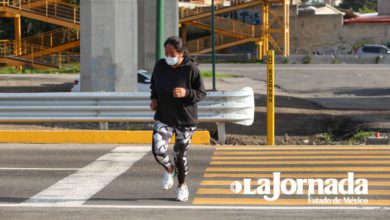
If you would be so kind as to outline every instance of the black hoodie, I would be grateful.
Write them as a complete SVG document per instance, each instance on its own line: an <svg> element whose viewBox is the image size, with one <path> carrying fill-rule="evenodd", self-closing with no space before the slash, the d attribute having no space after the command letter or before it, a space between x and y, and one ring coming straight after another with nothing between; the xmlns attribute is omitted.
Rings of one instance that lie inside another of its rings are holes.
<svg viewBox="0 0 390 220"><path fill-rule="evenodd" d="M198 111L197 102L200 102L206 95L204 84L197 66L191 59L185 58L182 63L178 67L173 68L166 63L165 59L160 59L155 65L151 81L151 99L158 99L158 106L154 115L154 119L162 122L170 126L196 126L198 123ZM186 89L186 96L182 98L175 98L173 95L173 90L177 87L182 87Z"/></svg>

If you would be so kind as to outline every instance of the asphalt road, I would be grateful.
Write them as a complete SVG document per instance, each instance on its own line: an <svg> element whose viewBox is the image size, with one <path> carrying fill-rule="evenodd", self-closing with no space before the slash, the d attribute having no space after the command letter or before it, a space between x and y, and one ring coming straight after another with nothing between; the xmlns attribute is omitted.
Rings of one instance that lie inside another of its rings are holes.
<svg viewBox="0 0 390 220"><path fill-rule="evenodd" d="M278 89L277 94L304 98L330 109L363 110L390 110L390 65L372 65L366 64L362 65L324 64L309 65L299 64L284 64L275 66L275 84ZM266 66L263 64L217 64L216 71L222 73L246 77L258 81L262 81L258 85L260 91L265 90L263 85L266 79ZM201 70L211 70L211 65L207 64L200 65Z"/></svg>
<svg viewBox="0 0 390 220"><path fill-rule="evenodd" d="M234 147L191 146L189 154L190 175L188 181L191 196L188 202L175 202L175 190L164 191L159 188L163 169L156 164L148 146L112 145L56 145L0 144L0 219L149 219L313 219L390 219L390 148L386 146L353 148L343 147L330 148L300 147L281 147L275 148L238 146ZM357 178L367 178L369 182L369 195L363 195L370 203L355 205L308 205L305 195L281 195L280 199L270 204L260 197L233 193L230 189L230 183L241 180L245 177L267 177L277 171L284 173L286 178L325 177L344 178L347 171L354 171Z"/></svg>
<svg viewBox="0 0 390 220"><path fill-rule="evenodd" d="M352 64L317 64L313 65L307 64L276 64L275 68L276 74L276 85L288 91L300 93L309 93L314 91L317 93L322 91L326 92L332 89L353 87L366 88L389 88L390 82L390 65ZM266 80L266 65L262 64L217 64L216 67L217 72L247 77L256 80ZM211 64L200 64L199 66L201 70L211 70Z"/></svg>

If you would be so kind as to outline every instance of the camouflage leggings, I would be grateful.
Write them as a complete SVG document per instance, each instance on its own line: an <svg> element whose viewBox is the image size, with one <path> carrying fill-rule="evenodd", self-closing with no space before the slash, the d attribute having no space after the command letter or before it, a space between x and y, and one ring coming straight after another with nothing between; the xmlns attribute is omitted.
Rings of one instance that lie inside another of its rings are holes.
<svg viewBox="0 0 390 220"><path fill-rule="evenodd" d="M178 178L179 184L185 183L185 178L188 174L187 153L191 139L196 127L182 127L180 126L176 127L172 127L165 124L159 121L154 122L153 135L152 151L156 161L160 164L167 170L171 167L172 163L167 152L168 144L174 132L175 134L175 143L173 147L174 153L174 158L175 168Z"/></svg>

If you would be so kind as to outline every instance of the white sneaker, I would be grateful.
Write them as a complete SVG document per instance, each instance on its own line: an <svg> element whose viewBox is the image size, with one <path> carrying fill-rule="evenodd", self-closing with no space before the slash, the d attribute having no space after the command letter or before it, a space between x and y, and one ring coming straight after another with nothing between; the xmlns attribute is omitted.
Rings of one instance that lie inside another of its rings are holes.
<svg viewBox="0 0 390 220"><path fill-rule="evenodd" d="M173 176L173 172L172 174L166 171L164 171L163 179L162 182L162 186L163 190L167 190L171 189L174 183Z"/></svg>
<svg viewBox="0 0 390 220"><path fill-rule="evenodd" d="M188 187L183 185L184 186L179 187L177 192L177 196L176 200L181 201L187 201L189 197L189 192Z"/></svg>

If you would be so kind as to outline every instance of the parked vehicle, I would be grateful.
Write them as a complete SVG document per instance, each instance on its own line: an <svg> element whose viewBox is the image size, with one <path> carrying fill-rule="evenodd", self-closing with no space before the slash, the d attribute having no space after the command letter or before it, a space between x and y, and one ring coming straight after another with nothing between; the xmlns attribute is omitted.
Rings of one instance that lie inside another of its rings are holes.
<svg viewBox="0 0 390 220"><path fill-rule="evenodd" d="M144 70L138 70L137 73L137 91L140 92L149 92L150 90L151 77L151 73L148 72ZM80 76L79 76L74 80L74 84L71 90L71 92L80 92L80 85L81 83Z"/></svg>
<svg viewBox="0 0 390 220"><path fill-rule="evenodd" d="M385 56L390 55L390 49L387 47L383 45L368 44L359 48L356 52L356 56L360 57L367 56Z"/></svg>

